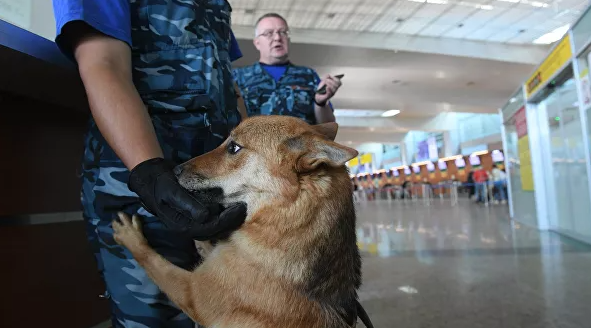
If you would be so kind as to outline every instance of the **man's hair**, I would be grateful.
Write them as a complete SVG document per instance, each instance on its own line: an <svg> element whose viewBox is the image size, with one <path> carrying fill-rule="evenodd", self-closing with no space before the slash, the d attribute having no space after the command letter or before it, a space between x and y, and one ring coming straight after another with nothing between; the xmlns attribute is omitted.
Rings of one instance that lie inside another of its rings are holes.
<svg viewBox="0 0 591 328"><path fill-rule="evenodd" d="M285 18L278 14L273 12L265 14L259 18L256 22L255 27L255 37L257 37L258 36L257 31L259 23L264 19L267 18L271 17L280 19L284 22L287 27L288 25L288 24Z"/></svg>

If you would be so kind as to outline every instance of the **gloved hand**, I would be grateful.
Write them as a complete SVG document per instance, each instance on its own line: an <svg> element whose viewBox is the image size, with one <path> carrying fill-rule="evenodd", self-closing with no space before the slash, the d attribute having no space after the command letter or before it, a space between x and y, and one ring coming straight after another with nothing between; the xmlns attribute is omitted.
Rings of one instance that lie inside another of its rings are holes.
<svg viewBox="0 0 591 328"><path fill-rule="evenodd" d="M228 233L240 227L246 218L246 207L243 203L232 206L219 213L218 205L206 205L198 200L179 184L173 172L174 165L163 158L154 158L141 163L131 170L128 185L129 189L138 195L145 209L163 221L165 225L174 230L185 232L197 240L209 240Z"/></svg>

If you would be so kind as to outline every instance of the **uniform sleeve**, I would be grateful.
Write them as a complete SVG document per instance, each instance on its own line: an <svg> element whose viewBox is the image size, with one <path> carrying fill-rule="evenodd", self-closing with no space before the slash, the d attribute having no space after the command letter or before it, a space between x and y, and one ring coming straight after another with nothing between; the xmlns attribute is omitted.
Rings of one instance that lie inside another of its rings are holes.
<svg viewBox="0 0 591 328"><path fill-rule="evenodd" d="M129 0L52 0L56 26L56 37L55 42L63 53L69 58L73 58L72 50L68 41L68 35L63 34L63 28L69 23L75 21L81 21L86 23L100 32L125 42L131 46L131 29L130 4Z"/></svg>
<svg viewBox="0 0 591 328"><path fill-rule="evenodd" d="M241 58L243 55L241 51L238 43L236 39L235 38L233 31L231 31L231 38L230 53L229 53L231 61L235 61Z"/></svg>

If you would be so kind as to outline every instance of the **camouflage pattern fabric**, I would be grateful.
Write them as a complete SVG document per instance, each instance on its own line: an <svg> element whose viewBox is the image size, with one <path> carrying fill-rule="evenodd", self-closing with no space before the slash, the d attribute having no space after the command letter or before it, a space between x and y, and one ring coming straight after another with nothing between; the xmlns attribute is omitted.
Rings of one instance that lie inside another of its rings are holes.
<svg viewBox="0 0 591 328"><path fill-rule="evenodd" d="M315 91L320 81L315 71L310 68L289 64L285 73L278 82L260 66L260 62L253 65L234 69L233 74L246 105L248 116L265 115L287 115L301 118L310 124L316 124L314 96L315 98Z"/></svg>
<svg viewBox="0 0 591 328"><path fill-rule="evenodd" d="M192 1L172 0L134 0L131 4L134 82L151 115L156 133L165 157L179 163L216 148L240 121L233 84L229 54L230 42L230 20L231 8L225 0ZM198 264L199 258L192 239L166 229L163 223L143 209L136 195L127 188L129 172L98 130L95 123L91 118L85 144L81 197L88 235L101 273L106 283L111 306L113 327L188 328L196 325L170 301L152 282L126 249L115 243L111 223L117 212L138 213L145 217L144 232L151 246L177 266L190 269Z"/></svg>

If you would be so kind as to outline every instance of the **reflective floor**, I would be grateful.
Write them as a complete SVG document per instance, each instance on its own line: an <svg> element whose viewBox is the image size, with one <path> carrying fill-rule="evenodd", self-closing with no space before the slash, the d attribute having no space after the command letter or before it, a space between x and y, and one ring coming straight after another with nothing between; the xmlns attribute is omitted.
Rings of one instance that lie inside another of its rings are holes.
<svg viewBox="0 0 591 328"><path fill-rule="evenodd" d="M360 291L360 299L376 327L431 327L476 328L480 327L559 328L591 327L591 247L551 232L541 232L508 220L508 209L506 205L482 206L461 198L458 206L453 207L447 202L443 204L436 200L428 207L420 203L402 203L383 201L362 202L357 205L358 217L358 243L363 252L363 285Z"/></svg>

